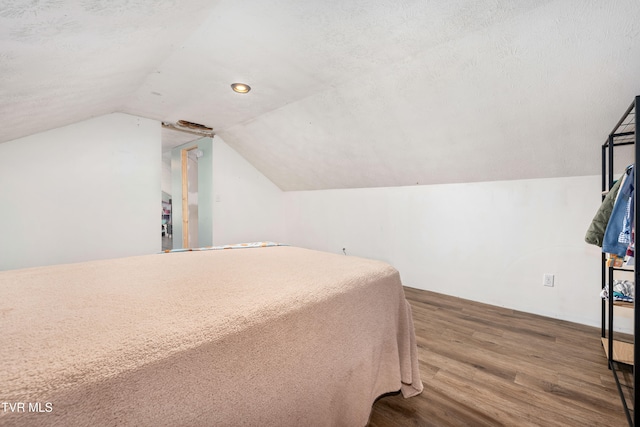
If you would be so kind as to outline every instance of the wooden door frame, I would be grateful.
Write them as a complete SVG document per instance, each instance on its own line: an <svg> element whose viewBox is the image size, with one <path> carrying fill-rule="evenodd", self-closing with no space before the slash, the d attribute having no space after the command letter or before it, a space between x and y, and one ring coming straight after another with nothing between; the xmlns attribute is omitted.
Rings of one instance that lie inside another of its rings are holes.
<svg viewBox="0 0 640 427"><path fill-rule="evenodd" d="M188 175L187 171L188 161L188 152L198 148L197 145L192 147L182 149L181 152L182 192L182 232L183 248L189 248L189 221L188 198Z"/></svg>

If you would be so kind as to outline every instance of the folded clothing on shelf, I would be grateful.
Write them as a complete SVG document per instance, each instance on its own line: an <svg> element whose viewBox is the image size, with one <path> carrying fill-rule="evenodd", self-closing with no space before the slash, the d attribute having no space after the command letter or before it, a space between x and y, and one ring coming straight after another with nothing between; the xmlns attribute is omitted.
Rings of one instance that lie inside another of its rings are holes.
<svg viewBox="0 0 640 427"><path fill-rule="evenodd" d="M618 301L633 302L634 298L635 289L634 282L627 280L613 280L613 297L614 301ZM601 298L606 299L609 297L608 283L602 290L600 294Z"/></svg>

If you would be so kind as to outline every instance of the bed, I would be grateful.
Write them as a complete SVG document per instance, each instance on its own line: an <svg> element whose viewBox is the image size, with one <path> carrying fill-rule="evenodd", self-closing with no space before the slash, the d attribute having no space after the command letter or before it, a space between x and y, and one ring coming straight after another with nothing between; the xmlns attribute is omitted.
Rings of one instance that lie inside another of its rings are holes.
<svg viewBox="0 0 640 427"><path fill-rule="evenodd" d="M398 271L384 262L278 245L228 250L188 251L0 272L0 425L92 426L107 425L170 426L365 426L375 399L382 394L400 390L406 398L422 392L411 311L405 298Z"/></svg>

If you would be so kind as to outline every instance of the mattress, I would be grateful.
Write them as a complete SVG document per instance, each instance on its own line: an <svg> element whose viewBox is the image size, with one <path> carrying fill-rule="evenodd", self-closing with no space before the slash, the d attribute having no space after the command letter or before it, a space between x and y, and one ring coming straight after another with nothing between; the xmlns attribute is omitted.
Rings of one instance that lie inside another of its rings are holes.
<svg viewBox="0 0 640 427"><path fill-rule="evenodd" d="M401 390L406 398L422 392L411 313L397 270L383 262L284 246L171 253L0 272L0 362L0 425L82 426L86 425L221 426L365 426L374 400L383 393Z"/></svg>

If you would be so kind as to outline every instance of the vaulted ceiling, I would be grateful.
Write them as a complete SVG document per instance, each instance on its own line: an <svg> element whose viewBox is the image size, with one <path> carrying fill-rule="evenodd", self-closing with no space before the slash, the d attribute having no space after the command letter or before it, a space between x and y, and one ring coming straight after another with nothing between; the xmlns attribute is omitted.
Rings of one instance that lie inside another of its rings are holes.
<svg viewBox="0 0 640 427"><path fill-rule="evenodd" d="M598 174L600 165L598 148L634 96L640 94L640 3L635 0L377 0L184 0L2 0L0 8L0 143L115 111L171 122L183 119L207 125L283 190L411 185ZM244 96L231 91L231 82L248 82L253 90Z"/></svg>

